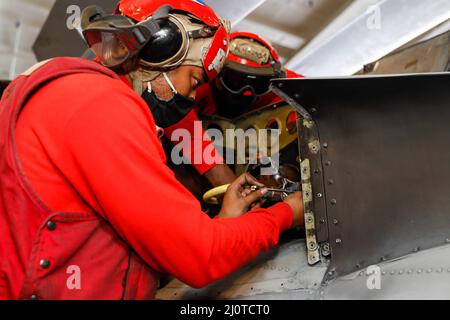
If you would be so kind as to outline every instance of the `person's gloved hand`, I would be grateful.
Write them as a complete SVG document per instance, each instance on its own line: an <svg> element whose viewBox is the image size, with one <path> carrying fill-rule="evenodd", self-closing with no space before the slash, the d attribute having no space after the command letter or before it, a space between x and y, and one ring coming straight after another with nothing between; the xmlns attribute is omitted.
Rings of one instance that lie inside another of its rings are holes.
<svg viewBox="0 0 450 320"><path fill-rule="evenodd" d="M235 180L229 187L224 197L222 208L217 218L237 218L248 212L250 208L254 208L257 206L257 202L267 193L267 189L261 187L265 186L248 173L245 173ZM262 188L256 191L251 191L249 187L256 186Z"/></svg>

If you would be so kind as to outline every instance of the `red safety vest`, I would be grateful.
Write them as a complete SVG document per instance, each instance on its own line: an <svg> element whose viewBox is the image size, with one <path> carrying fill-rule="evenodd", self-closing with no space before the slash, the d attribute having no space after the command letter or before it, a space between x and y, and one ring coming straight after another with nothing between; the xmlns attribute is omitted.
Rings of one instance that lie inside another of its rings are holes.
<svg viewBox="0 0 450 320"><path fill-rule="evenodd" d="M15 129L18 117L31 95L52 80L68 75L79 73L95 73L118 79L116 74L94 62L76 58L58 58L46 63L38 65L25 74L20 76L6 89L0 102L0 299L153 299L158 282L158 274L145 264L100 215L95 213L57 212L51 211L35 192L25 177L20 164L15 138Z"/></svg>

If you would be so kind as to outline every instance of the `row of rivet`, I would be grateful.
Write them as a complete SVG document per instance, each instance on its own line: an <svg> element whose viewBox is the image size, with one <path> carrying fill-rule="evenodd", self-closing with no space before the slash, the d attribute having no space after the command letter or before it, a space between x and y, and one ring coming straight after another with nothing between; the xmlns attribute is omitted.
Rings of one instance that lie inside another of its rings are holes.
<svg viewBox="0 0 450 320"><path fill-rule="evenodd" d="M287 267L281 267L273 266L273 265L271 266L267 264L263 266L263 269L277 270L279 271L290 272L290 269Z"/></svg>
<svg viewBox="0 0 450 320"><path fill-rule="evenodd" d="M388 271L382 271L381 274L384 275L394 275L399 274L397 275L409 274L407 275L416 274L426 274L424 273L430 274L434 272L439 273L437 274L443 273L445 272L445 268L438 268L436 269L430 268L426 269L421 269L413 270L415 269L402 270L397 270L399 271L394 270ZM358 276L362 276L366 275L367 277L371 275L363 271L361 271ZM447 273L450 273L450 268L447 268Z"/></svg>
<svg viewBox="0 0 450 320"><path fill-rule="evenodd" d="M330 200L330 204L334 206L337 205L337 200L333 198L333 199ZM328 179L328 185L330 185L330 186L335 184L335 180L333 179ZM336 244L341 245L342 243L342 239L340 238L336 238L335 241ZM334 218L333 221L333 225L337 226L339 222L338 219ZM329 167L332 165L332 162L330 161L326 161L325 164L328 168ZM327 149L329 146L328 142L323 144L324 149Z"/></svg>

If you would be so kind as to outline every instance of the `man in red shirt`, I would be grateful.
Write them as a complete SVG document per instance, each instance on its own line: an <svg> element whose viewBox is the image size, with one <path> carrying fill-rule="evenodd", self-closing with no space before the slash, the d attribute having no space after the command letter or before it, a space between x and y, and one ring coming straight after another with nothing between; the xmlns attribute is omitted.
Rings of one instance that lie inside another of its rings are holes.
<svg viewBox="0 0 450 320"><path fill-rule="evenodd" d="M221 212L215 220L202 213L199 203L178 181L165 164L166 159L158 137L156 123L178 118L166 107L186 104L188 97L193 98L200 82L214 78L220 70L220 57L228 44L225 26L211 9L199 1L178 1L122 0L118 9L121 15L107 16L98 11L92 15L92 8L84 14L84 35L103 65L115 69L117 73L85 59L60 58L37 66L15 80L5 91L1 101L0 118L0 254L0 299L150 299L154 296L160 273L173 275L191 286L202 287L231 273L277 243L280 233L303 222L303 208L300 192L268 209L257 208L247 212L266 192L261 184L249 175L243 175L232 184L225 196ZM167 35L174 37L169 41L180 45L166 55L164 42ZM203 49L200 55L190 52L196 44ZM251 192L246 186L261 186L259 191ZM170 8L160 8L161 4L171 4ZM154 101L149 111L148 100ZM193 37L187 46L186 37ZM167 64L171 68L162 72Z"/></svg>
<svg viewBox="0 0 450 320"><path fill-rule="evenodd" d="M164 130L169 140L176 129L186 129L191 133L191 137L195 137L194 133L195 123L200 121L198 115L219 115L231 119L250 111L281 102L282 99L270 91L270 80L277 78L297 78L302 76L282 67L278 53L272 45L257 34L246 32L235 32L230 35L230 49L223 69L215 80L201 85L197 90L195 107L186 117ZM218 157L218 162L208 163L193 163L198 172L204 175L215 186L226 184L233 180L234 176L223 162L222 158ZM203 144L202 152L209 147L210 142L206 140ZM195 143L194 139L191 144Z"/></svg>
<svg viewBox="0 0 450 320"><path fill-rule="evenodd" d="M282 67L278 54L274 47L268 42L258 35L250 32L235 32L230 35L230 51L227 57L224 67L219 75L211 84L203 85L198 89L196 101L196 110L199 114L210 115L219 114L222 116L232 119L246 112L254 110L281 102L283 100L273 93L270 88L270 80L280 78L297 78L302 76L292 71Z"/></svg>

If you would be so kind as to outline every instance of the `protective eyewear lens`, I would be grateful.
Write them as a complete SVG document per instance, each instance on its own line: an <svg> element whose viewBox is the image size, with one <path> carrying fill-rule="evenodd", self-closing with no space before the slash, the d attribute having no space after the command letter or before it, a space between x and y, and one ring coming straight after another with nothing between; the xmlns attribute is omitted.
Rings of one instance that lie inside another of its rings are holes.
<svg viewBox="0 0 450 320"><path fill-rule="evenodd" d="M235 94L240 94L244 91L249 90L253 91L255 95L264 95L270 91L270 80L275 76L263 75L247 74L227 68L221 72L220 79L222 84L226 89Z"/></svg>
<svg viewBox="0 0 450 320"><path fill-rule="evenodd" d="M107 67L115 67L125 62L130 56L130 52L128 48L122 41L117 34L113 32L93 30L86 30L84 34L86 41L91 49L101 60L103 65Z"/></svg>

